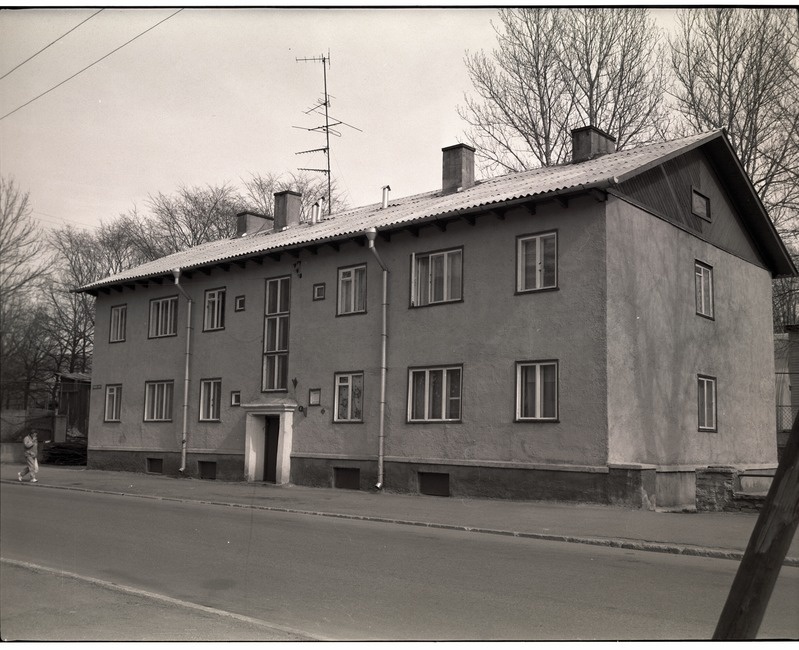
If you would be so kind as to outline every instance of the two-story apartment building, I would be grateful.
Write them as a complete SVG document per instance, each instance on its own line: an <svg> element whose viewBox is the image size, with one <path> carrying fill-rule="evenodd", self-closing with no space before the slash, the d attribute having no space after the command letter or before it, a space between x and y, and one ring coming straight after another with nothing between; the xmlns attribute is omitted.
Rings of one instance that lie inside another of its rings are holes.
<svg viewBox="0 0 799 650"><path fill-rule="evenodd" d="M771 301L771 279L797 272L723 132L719 131L615 153L612 137L590 126L574 131L574 160L569 164L475 181L473 148L461 144L444 149L441 189L395 200L384 187L382 202L300 223L298 194L278 193L274 220L239 214L239 235L162 258L78 289L98 297L88 466L224 479L473 496L574 500L645 507L683 505L693 502L695 469L712 465L762 469L776 464Z"/></svg>

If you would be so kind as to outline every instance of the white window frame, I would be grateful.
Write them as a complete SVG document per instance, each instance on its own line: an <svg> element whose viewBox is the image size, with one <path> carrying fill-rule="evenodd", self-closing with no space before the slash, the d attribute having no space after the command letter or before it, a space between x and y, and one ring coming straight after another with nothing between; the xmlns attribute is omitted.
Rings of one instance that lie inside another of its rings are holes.
<svg viewBox="0 0 799 650"><path fill-rule="evenodd" d="M177 335L177 325L178 295L150 300L148 338L159 338Z"/></svg>
<svg viewBox="0 0 799 650"><path fill-rule="evenodd" d="M364 401L363 397L364 387L364 372L335 373L334 390L334 422L363 422L363 413ZM342 413L341 407L341 392L344 392L346 397L346 412ZM359 416L354 414L353 404L356 398L359 402L360 410ZM356 386L356 380L360 382L360 386Z"/></svg>
<svg viewBox="0 0 799 650"><path fill-rule="evenodd" d="M222 381L218 378L212 379L202 379L200 383L200 399L199 420L202 422L217 422L221 420L221 409Z"/></svg>
<svg viewBox="0 0 799 650"><path fill-rule="evenodd" d="M226 288L217 288L205 291L203 331L213 331L225 329L225 300Z"/></svg>
<svg viewBox="0 0 799 650"><path fill-rule="evenodd" d="M697 376L697 389L698 429L700 431L714 432L718 430L717 413L717 381L716 377L701 374Z"/></svg>
<svg viewBox="0 0 799 650"><path fill-rule="evenodd" d="M521 422L550 421L559 421L559 360L545 360L543 361L525 361L516 363L516 420ZM542 380L542 371L543 367L553 367L555 372L554 387L554 414L544 415L545 384ZM523 413L526 394L526 384L523 380L526 371L531 369L535 374L534 412L532 415Z"/></svg>
<svg viewBox="0 0 799 650"><path fill-rule="evenodd" d="M338 268L338 288L337 315L345 315L362 313L366 313L366 264L340 268Z"/></svg>
<svg viewBox="0 0 799 650"><path fill-rule="evenodd" d="M714 293L713 268L706 264L696 260L694 273L695 283L695 292L696 314L710 319L714 319Z"/></svg>
<svg viewBox="0 0 799 650"><path fill-rule="evenodd" d="M241 406L241 391L231 391L230 396L230 406Z"/></svg>
<svg viewBox="0 0 799 650"><path fill-rule="evenodd" d="M516 289L518 293L523 293L554 289L558 288L558 234L556 230L517 237L517 260ZM554 240L554 280L548 284L545 280L545 240ZM526 266L528 246L531 241L534 247L535 255L535 272L533 286L526 286Z"/></svg>
<svg viewBox="0 0 799 650"><path fill-rule="evenodd" d="M458 422L462 420L462 410L463 368L459 365L409 368L408 379L408 400L407 419L408 423L421 422ZM417 377L423 379L424 403L421 414L414 413L415 408L414 391ZM431 398L431 376L441 374L441 402L437 404ZM457 372L457 396L450 396L451 376ZM457 416L452 416L452 402L457 403ZM434 417L435 409L439 409L440 417Z"/></svg>
<svg viewBox="0 0 799 650"><path fill-rule="evenodd" d="M121 383L120 384L106 385L105 398L104 422L121 422L121 409L122 387Z"/></svg>
<svg viewBox="0 0 799 650"><path fill-rule="evenodd" d="M165 381L149 381L145 383L144 422L167 422L172 421L172 414L174 399L174 381L169 380Z"/></svg>
<svg viewBox="0 0 799 650"><path fill-rule="evenodd" d="M110 322L109 343L122 342L126 341L126 317L127 307L126 303L121 305L116 305L111 307L110 312Z"/></svg>
<svg viewBox="0 0 799 650"><path fill-rule="evenodd" d="M463 301L463 247L457 248L418 254L414 253L411 257L411 306L419 307ZM441 260L440 273L441 297L435 295L437 282L436 263ZM457 264L459 274L459 280L456 287L453 286L453 270Z"/></svg>
<svg viewBox="0 0 799 650"><path fill-rule="evenodd" d="M273 278L266 281L266 292L263 344L262 383L262 392L283 391L287 390L288 378L290 291L290 275L277 278ZM274 299L270 300L273 295Z"/></svg>

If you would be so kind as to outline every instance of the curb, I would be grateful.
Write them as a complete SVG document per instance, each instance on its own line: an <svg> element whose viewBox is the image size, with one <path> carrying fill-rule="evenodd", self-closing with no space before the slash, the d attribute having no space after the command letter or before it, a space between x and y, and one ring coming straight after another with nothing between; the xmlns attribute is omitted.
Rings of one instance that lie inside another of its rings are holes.
<svg viewBox="0 0 799 650"><path fill-rule="evenodd" d="M168 497L71 486L39 485L44 488L140 498L163 501L230 507L305 515L413 526L516 537L520 538L583 544L613 548L741 561L744 551L705 547L693 545L618 538L588 537L526 532L448 524L398 519L389 517L303 510L285 507L233 503L183 497ZM799 558L785 557L782 566L799 567ZM19 482L9 479L0 479L0 483L16 484Z"/></svg>

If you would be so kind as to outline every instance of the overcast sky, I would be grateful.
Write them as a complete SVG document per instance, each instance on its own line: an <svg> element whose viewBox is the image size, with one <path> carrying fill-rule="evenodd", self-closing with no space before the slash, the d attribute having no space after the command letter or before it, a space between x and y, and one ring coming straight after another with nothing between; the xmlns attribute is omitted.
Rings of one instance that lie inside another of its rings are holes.
<svg viewBox="0 0 799 650"><path fill-rule="evenodd" d="M436 189L441 181L441 148L464 140L464 126L456 111L470 85L463 61L465 50L493 49L496 41L490 21L497 18L494 8L398 9L185 9L59 87L10 115L12 111L58 84L176 12L178 8L106 9L15 70L9 71L98 11L99 8L0 11L0 77L0 126L0 174L13 177L22 189L29 191L34 216L44 227L68 223L87 228L146 203L148 194L175 192L181 185L237 183L254 171L262 174L296 171L298 167L325 167L322 154L299 156L295 152L324 146L324 136L304 130L322 124L324 119L304 114L323 96L322 63L296 62L297 58L331 55L327 76L333 116L361 130L340 127L342 136L330 138L332 172L353 207L380 201L382 185L390 184L395 197ZM659 20L668 20L669 10L652 10Z"/></svg>

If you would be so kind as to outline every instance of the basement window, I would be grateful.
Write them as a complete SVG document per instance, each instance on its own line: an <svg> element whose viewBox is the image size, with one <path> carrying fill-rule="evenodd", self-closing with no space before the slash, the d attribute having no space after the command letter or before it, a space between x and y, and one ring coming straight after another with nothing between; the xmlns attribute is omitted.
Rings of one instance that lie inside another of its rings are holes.
<svg viewBox="0 0 799 650"><path fill-rule="evenodd" d="M334 467L334 488L344 489L359 490L360 488L360 470L357 468Z"/></svg>
<svg viewBox="0 0 799 650"><path fill-rule="evenodd" d="M146 458L146 472L149 473L163 474L163 459L159 458Z"/></svg>
<svg viewBox="0 0 799 650"><path fill-rule="evenodd" d="M450 497L449 473L427 472L418 472L418 476L419 492L425 495Z"/></svg>
<svg viewBox="0 0 799 650"><path fill-rule="evenodd" d="M216 480L217 463L212 461L198 461L198 472L200 479L212 480Z"/></svg>

